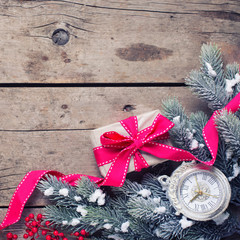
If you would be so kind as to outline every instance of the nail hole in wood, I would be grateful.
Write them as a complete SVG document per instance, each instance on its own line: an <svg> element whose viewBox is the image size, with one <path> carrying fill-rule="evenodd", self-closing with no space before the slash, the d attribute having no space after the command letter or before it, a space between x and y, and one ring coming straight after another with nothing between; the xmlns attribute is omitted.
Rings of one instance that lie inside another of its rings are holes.
<svg viewBox="0 0 240 240"><path fill-rule="evenodd" d="M123 111L128 112L133 111L131 110L135 110L135 107L132 105L126 105L123 107Z"/></svg>
<svg viewBox="0 0 240 240"><path fill-rule="evenodd" d="M57 29L53 32L52 36L52 40L55 44L60 45L65 45L69 40L69 35L68 31L67 31L63 29Z"/></svg>

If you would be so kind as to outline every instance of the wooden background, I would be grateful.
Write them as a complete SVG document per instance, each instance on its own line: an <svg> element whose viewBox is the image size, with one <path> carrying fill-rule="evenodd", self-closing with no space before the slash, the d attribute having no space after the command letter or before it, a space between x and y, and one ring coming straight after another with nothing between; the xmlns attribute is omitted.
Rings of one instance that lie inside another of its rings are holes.
<svg viewBox="0 0 240 240"><path fill-rule="evenodd" d="M0 0L0 30L1 34L0 47L0 220L4 218L11 196L22 178L29 170L46 169L56 169L66 174L79 173L100 176L92 153L89 135L92 129L118 121L129 116L160 108L162 99L177 96L188 112L200 110L207 111L207 106L191 94L184 84L184 79L192 69L199 68L199 57L201 45L208 42L216 42L222 50L225 63L239 61L240 57L240 0L234 0L177 0L156 1L136 0L84 0L37 0L33 1L15 0ZM47 202L37 190L28 202L24 215L34 212L41 212L43 207ZM58 45L52 41L54 30L63 29L69 34L69 41L64 45ZM21 222L7 229L21 235L23 226ZM0 238L5 239L6 232L1 231ZM235 235L235 240L240 238Z"/></svg>

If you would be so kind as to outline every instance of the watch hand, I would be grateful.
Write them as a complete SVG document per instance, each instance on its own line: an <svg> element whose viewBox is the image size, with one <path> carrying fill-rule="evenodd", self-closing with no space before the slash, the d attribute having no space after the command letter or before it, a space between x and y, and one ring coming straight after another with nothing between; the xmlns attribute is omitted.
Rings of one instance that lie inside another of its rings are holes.
<svg viewBox="0 0 240 240"><path fill-rule="evenodd" d="M201 193L197 193L190 201L191 202L195 200L200 194Z"/></svg>
<svg viewBox="0 0 240 240"><path fill-rule="evenodd" d="M217 198L220 196L214 195L210 195L212 194L205 193L201 191L195 191L197 190L193 191L199 194L200 195L204 195L202 194L209 196L211 196Z"/></svg>
<svg viewBox="0 0 240 240"><path fill-rule="evenodd" d="M214 195L213 195L206 193L202 192L202 194L209 196L211 196L217 198L220 196Z"/></svg>
<svg viewBox="0 0 240 240"><path fill-rule="evenodd" d="M196 183L197 185L198 191L200 191L200 187L198 183L196 175L195 176Z"/></svg>

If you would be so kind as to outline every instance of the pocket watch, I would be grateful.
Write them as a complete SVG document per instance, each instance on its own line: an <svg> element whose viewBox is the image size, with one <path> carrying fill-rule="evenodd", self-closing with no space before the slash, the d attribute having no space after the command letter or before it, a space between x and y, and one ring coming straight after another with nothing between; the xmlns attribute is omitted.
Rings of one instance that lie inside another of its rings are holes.
<svg viewBox="0 0 240 240"><path fill-rule="evenodd" d="M210 220L215 218L224 212L228 206L230 201L231 195L231 190L230 185L227 178L220 170L215 167L202 164L198 164L195 162L183 162L172 174L169 178L166 174L158 178L163 188L167 191L167 195L172 205L175 209L177 215L182 214L187 217L194 220L201 221L205 221Z"/></svg>

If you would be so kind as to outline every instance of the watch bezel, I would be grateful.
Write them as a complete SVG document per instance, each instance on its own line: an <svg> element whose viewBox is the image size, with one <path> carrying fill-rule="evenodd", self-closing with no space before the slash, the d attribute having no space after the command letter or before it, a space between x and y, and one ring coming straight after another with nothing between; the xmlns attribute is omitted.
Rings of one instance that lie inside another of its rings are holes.
<svg viewBox="0 0 240 240"><path fill-rule="evenodd" d="M182 213L185 216L191 219L198 221L205 221L210 220L215 218L225 211L229 204L231 196L231 189L228 180L224 174L217 168L213 166L208 166L203 164L189 163L184 163L174 171L169 180L168 193L169 198L171 203L178 213ZM211 211L207 212L195 212L187 208L181 199L180 192L181 186L186 177L193 173L200 171L205 171L209 172L214 175L217 179L220 185L222 192L222 198L217 209L216 208Z"/></svg>

